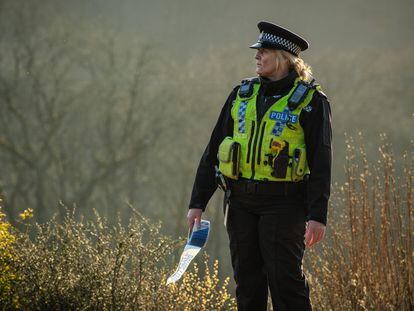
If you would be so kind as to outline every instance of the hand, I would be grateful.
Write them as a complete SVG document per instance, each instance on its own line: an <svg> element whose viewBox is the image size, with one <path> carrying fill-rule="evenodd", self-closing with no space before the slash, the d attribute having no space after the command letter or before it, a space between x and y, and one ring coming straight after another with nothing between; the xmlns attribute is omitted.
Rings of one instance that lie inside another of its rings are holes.
<svg viewBox="0 0 414 311"><path fill-rule="evenodd" d="M315 244L322 240L323 237L325 233L326 226L323 224L319 222L313 220L309 220L306 225L305 240L306 247L310 247Z"/></svg>
<svg viewBox="0 0 414 311"><path fill-rule="evenodd" d="M201 208L193 208L188 210L187 219L189 229L190 231L193 227L195 222L197 227L200 227L201 220L202 210Z"/></svg>

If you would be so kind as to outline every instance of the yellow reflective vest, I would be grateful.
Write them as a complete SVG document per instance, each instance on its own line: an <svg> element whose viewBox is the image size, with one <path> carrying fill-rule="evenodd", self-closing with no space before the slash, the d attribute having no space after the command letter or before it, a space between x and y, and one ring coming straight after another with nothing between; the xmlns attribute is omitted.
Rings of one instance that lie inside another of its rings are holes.
<svg viewBox="0 0 414 311"><path fill-rule="evenodd" d="M297 78L288 94L277 100L266 112L259 123L257 119L256 102L258 93L261 85L259 79L252 80L253 88L249 97L242 97L239 90L231 111L231 116L234 121L233 137L226 137L220 145L218 153L219 169L225 176L234 179L241 177L259 181L291 181L296 182L302 180L306 174L310 174L306 158L306 148L303 129L299 122L300 113L310 102L315 91L321 87L317 86L310 88L306 95L294 110L290 110L288 106L288 100L301 80Z"/></svg>

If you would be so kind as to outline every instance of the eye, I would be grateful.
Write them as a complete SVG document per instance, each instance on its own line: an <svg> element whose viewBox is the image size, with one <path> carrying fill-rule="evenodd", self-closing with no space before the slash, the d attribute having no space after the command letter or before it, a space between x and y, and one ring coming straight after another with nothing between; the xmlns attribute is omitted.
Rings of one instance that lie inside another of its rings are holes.
<svg viewBox="0 0 414 311"><path fill-rule="evenodd" d="M269 50L267 49L262 48L261 50L260 48L260 55L264 56L269 54Z"/></svg>

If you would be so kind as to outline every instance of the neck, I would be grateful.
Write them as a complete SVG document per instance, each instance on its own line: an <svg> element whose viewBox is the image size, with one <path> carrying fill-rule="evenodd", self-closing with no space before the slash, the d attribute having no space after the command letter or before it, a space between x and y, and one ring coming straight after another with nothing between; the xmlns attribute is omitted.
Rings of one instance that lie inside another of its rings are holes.
<svg viewBox="0 0 414 311"><path fill-rule="evenodd" d="M280 68L278 71L271 75L266 78L268 78L272 81L275 81L280 80L285 77L289 74L289 69L286 65L286 67Z"/></svg>

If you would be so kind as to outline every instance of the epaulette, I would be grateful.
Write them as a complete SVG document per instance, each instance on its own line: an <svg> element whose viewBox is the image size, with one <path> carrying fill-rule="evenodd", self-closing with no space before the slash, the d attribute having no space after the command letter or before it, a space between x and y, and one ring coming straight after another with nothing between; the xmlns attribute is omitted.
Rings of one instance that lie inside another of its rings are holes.
<svg viewBox="0 0 414 311"><path fill-rule="evenodd" d="M327 98L327 96L322 90L322 88L320 84L315 82L315 78L312 76L310 76L310 78L311 82L308 82L312 88L313 89L314 89L321 95L326 98Z"/></svg>
<svg viewBox="0 0 414 311"><path fill-rule="evenodd" d="M321 86L319 84L315 84L315 88L318 93L326 99L327 99L327 95L323 92Z"/></svg>

